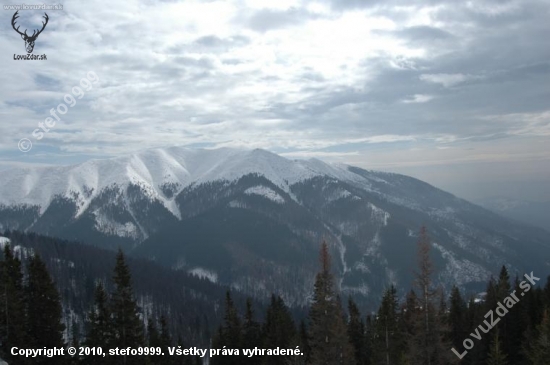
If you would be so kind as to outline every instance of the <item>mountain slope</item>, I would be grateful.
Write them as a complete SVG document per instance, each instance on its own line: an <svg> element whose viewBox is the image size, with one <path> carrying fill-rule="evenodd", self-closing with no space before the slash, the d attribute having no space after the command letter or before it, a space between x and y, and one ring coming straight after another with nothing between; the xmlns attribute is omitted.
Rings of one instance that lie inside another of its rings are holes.
<svg viewBox="0 0 550 365"><path fill-rule="evenodd" d="M304 304L308 299L317 266L317 253L320 241L325 238L330 245L341 288L346 293L374 301L391 282L405 289L411 285L415 263L416 235L420 225L427 225L433 240L434 256L441 282L447 286L455 284L474 291L504 264L514 273L549 271L550 234L506 219L418 180L406 176L365 170L345 165L330 165L318 160L292 161L263 150L192 150L175 147L144 151L131 156L105 160L92 160L76 166L35 169L14 169L0 177L0 229L22 229L85 242L110 248L123 247L136 256L151 258L171 268L193 272L259 297L278 291L289 304Z"/></svg>
<svg viewBox="0 0 550 365"><path fill-rule="evenodd" d="M179 335L187 343L208 346L212 333L223 319L223 304L227 288L210 282L195 275L170 270L149 261L126 258L126 262L131 270L133 289L145 324L150 317L167 316L172 333L176 339ZM60 294L63 305L63 321L67 327L67 335L71 337L72 327L75 323L79 326L79 331L83 332L86 327L86 317L94 301L94 290L97 282L102 281L108 294L114 290L112 279L116 253L87 245L31 234L24 234L12 231L4 233L6 237L0 236L0 259L2 259L4 246L9 244L17 256L22 259L24 268L31 254L38 253L47 266ZM234 292L233 298L239 308L244 309L246 298ZM259 311L265 307L265 303L255 302L255 306Z"/></svg>
<svg viewBox="0 0 550 365"><path fill-rule="evenodd" d="M545 229L550 233L550 201L525 201L512 199L504 197L487 198L480 202L480 205L501 215L520 222Z"/></svg>

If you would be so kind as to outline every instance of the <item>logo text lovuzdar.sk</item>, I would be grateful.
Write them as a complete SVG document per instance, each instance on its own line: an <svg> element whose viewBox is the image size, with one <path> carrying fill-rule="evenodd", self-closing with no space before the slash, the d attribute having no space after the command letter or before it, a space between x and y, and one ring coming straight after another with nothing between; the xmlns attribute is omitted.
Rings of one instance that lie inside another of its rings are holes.
<svg viewBox="0 0 550 365"><path fill-rule="evenodd" d="M11 23L13 28L21 37L25 43L26 55L18 55L14 54L14 60L47 60L47 56L45 54L41 55L33 55L32 53L34 49L36 41L38 37L43 31L48 23L49 18L46 12L43 17L45 21L42 22L42 29L39 30L37 29L34 30L32 35L27 35L27 29L23 32L19 31L20 27L18 24L16 27L16 20L19 18L18 11L16 11L12 18Z"/></svg>

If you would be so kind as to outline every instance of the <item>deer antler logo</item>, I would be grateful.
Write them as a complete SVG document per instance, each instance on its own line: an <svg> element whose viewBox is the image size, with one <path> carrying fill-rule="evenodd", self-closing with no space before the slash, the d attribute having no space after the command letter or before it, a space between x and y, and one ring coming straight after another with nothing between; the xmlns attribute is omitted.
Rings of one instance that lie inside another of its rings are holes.
<svg viewBox="0 0 550 365"><path fill-rule="evenodd" d="M15 31L20 34L23 40L25 41L25 45L27 53L32 53L34 48L35 42L37 38L45 28L48 22L49 18L47 14L44 15L45 22L42 22L43 26L41 30L34 30L31 36L27 35L27 30L24 32L19 31L19 25L16 29L16 19L19 18L17 10L12 19L12 26Z"/></svg>

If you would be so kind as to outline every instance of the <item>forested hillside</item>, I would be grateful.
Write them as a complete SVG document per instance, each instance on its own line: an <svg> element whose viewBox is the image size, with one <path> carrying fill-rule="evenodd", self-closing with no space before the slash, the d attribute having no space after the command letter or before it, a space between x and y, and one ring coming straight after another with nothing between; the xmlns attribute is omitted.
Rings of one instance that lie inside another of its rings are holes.
<svg viewBox="0 0 550 365"><path fill-rule="evenodd" d="M287 306L281 297L274 293L267 307L206 281L176 272L166 271L146 261L127 260L122 252L113 253L39 236L8 232L2 240L3 256L0 267L0 299L5 305L0 308L1 357L13 364L119 364L122 360L126 364L208 364L216 365L239 364L338 364L361 365L390 364L415 365L480 364L547 365L550 353L550 280L535 272L511 279L505 266L499 276L487 282L487 291L482 298L466 297L456 286L448 295L431 280L436 274L431 257L432 244L426 229L422 228L419 234L414 285L404 301L399 300L395 286L389 283L377 312L368 314L350 298L341 298L334 275L327 243L321 245L319 266L307 315ZM10 356L9 349L13 346L37 348L65 345L99 347L104 351L116 348L149 346L162 349L163 356L78 356L64 359L38 358L29 362ZM220 349L219 355L171 355L177 348ZM270 356L266 351L278 348L295 350L291 355Z"/></svg>

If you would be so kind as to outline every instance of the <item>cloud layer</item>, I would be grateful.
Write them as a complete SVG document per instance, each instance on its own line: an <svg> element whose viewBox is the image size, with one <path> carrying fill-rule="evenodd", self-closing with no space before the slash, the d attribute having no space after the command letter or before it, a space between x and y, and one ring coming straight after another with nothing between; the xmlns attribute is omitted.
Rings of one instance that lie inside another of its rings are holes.
<svg viewBox="0 0 550 365"><path fill-rule="evenodd" d="M405 171L424 178L428 168L463 164L517 162L506 168L512 174L520 174L519 165L527 161L534 164L525 179L550 181L548 143L550 139L550 3L543 0L489 0L454 2L432 0L418 1L300 0L170 1L131 0L123 2L96 0L84 2L67 0L62 11L49 11L50 22L35 44L35 54L48 54L48 61L13 61L13 54L24 54L24 43L9 25L13 11L3 11L0 44L5 56L0 59L2 87L0 91L0 151L2 163L71 161L92 156L109 156L149 147L173 145L261 147L295 157L314 156L350 162L366 167ZM38 124L90 70L102 79L39 142L29 137ZM40 25L41 11L21 11L20 24ZM17 140L28 136L36 146L24 156L17 149Z"/></svg>

